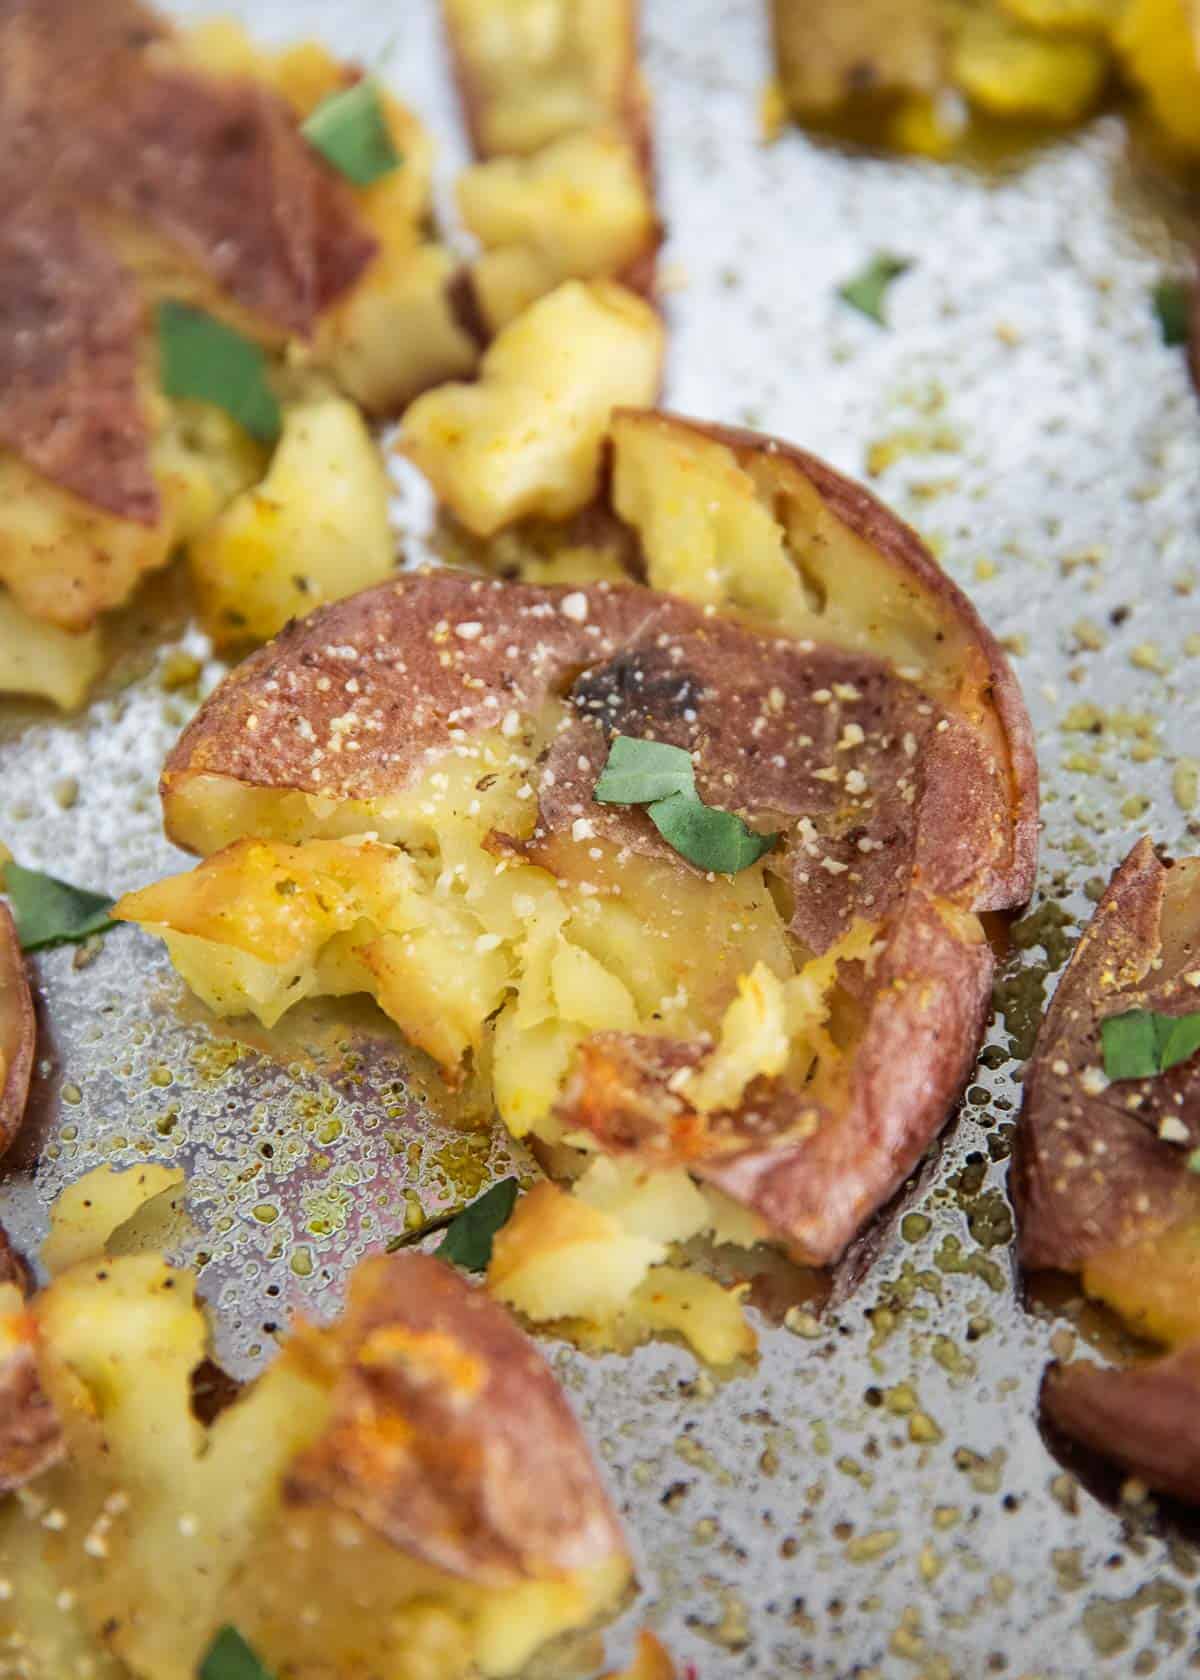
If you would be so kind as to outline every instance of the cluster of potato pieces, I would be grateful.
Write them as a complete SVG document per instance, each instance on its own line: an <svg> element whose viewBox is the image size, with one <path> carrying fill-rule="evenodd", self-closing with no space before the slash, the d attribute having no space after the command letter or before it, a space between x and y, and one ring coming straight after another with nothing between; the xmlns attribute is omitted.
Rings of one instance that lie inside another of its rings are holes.
<svg viewBox="0 0 1200 1680"><path fill-rule="evenodd" d="M143 301L195 300L265 349L283 426L272 457L216 409L162 392L147 332L133 338L153 519L91 505L5 436L0 466L0 686L30 686L74 704L97 668L94 622L176 547L185 548L217 641L274 640L232 670L176 744L161 779L166 831L199 865L126 896L114 913L164 940L177 971L214 1012L274 1023L301 998L367 992L453 1088L481 1082L508 1130L532 1144L547 1173L497 1236L481 1289L425 1254L364 1261L334 1325L295 1328L269 1371L241 1392L214 1376L196 1280L160 1254L182 1186L163 1172L89 1174L57 1206L36 1294L16 1256L5 1257L0 1300L0 1567L9 1582L0 1628L33 1680L105 1675L187 1680L228 1623L279 1680L439 1680L515 1673L545 1640L612 1611L633 1579L627 1544L563 1395L507 1310L615 1347L668 1331L720 1366L754 1353L740 1300L680 1255L689 1240L777 1245L805 1264L830 1265L916 1166L971 1073L988 1016L994 960L982 917L1026 902L1037 862L1037 772L1029 720L1004 654L917 537L872 497L799 449L657 411L664 331L652 297L658 226L631 0L566 0L530 13L514 0L445 0L446 26L478 161L458 184L478 255L460 264L431 232L428 141L410 113L381 96L400 168L364 187L310 180L295 123L353 79L318 47L265 55L229 24L176 32L133 5L102 29L83 0L45 0L0 19L30 62L68 49L207 101L247 87L289 181L307 182L309 291L280 255L266 314L263 272L214 265L211 225L162 226L108 204L101 224ZM1200 983L1200 864L1161 865L1147 843L1125 864L1063 981L1030 1071L1015 1183L1027 1262L1082 1271L1086 1287L1178 1354L1144 1371L1055 1373L1046 1404L1068 1431L1111 1452L1148 1393L1165 1424L1124 1451L1153 1484L1200 1498L1200 1445L1181 1474L1177 1423L1195 1395L1197 1178L1180 1144L1200 1145L1195 1065L1114 1095L1092 1068L1103 1017L1134 1006L1181 1014ZM737 817L754 854L728 874L688 859L638 804L598 798L597 781L615 741L656 742L688 755L699 804ZM448 566L395 575L382 458L363 418L400 413L399 445L434 486ZM20 950L9 920L0 923L0 1142L18 1127L33 1054L33 1017ZM807 74L862 46L845 20L889 8L808 8ZM328 279L333 212L362 243L356 272ZM921 93L936 86L839 72L826 85ZM627 1680L672 1680L671 1660L649 1640ZM56 42L28 23L59 13ZM797 51L778 0L780 51Z"/></svg>
<svg viewBox="0 0 1200 1680"><path fill-rule="evenodd" d="M771 0L779 101L801 120L840 127L908 152L943 158L1019 133L1077 122L1092 112L1115 83L1131 87L1148 108L1158 133L1172 152L1193 159L1200 153L1200 48L1191 0L855 0Z"/></svg>

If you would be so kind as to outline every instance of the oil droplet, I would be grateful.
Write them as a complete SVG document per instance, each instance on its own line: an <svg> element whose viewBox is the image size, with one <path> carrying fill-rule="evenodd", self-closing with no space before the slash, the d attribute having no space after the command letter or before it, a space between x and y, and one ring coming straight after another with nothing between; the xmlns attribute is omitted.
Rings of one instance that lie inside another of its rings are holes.
<svg viewBox="0 0 1200 1680"><path fill-rule="evenodd" d="M60 1130L60 1136L65 1141L74 1141L78 1135L78 1127L72 1123L63 1126Z"/></svg>
<svg viewBox="0 0 1200 1680"><path fill-rule="evenodd" d="M262 1224L271 1224L279 1217L279 1209L271 1203L259 1203L252 1210L253 1217Z"/></svg>
<svg viewBox="0 0 1200 1680"><path fill-rule="evenodd" d="M292 1271L297 1275L303 1277L311 1276L313 1271L313 1264L311 1252L308 1248L301 1247L294 1250L291 1257L290 1264Z"/></svg>
<svg viewBox="0 0 1200 1680"><path fill-rule="evenodd" d="M317 1139L322 1145L327 1145L336 1141L342 1134L342 1122L335 1117L322 1122L317 1129Z"/></svg>
<svg viewBox="0 0 1200 1680"><path fill-rule="evenodd" d="M151 1069L149 1077L152 1084L159 1087L166 1087L173 1083L173 1072L163 1064L157 1064Z"/></svg>
<svg viewBox="0 0 1200 1680"><path fill-rule="evenodd" d="M66 1103L73 1105L79 1104L82 1099L82 1090L77 1084L71 1083L63 1086L62 1091L62 1100Z"/></svg>

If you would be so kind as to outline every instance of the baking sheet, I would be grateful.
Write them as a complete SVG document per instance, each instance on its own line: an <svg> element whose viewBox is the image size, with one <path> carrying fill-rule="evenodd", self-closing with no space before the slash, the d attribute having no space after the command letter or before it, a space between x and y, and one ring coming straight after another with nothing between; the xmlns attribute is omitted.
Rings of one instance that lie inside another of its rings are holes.
<svg viewBox="0 0 1200 1680"><path fill-rule="evenodd" d="M618 1359L545 1343L602 1458L639 1550L642 1595L620 1623L543 1661L541 1674L585 1676L628 1659L637 1627L651 1625L702 1676L1178 1676L1200 1668L1200 1561L1188 1537L1149 1501L1104 1502L1052 1457L1035 1426L1035 1390L1047 1359L1096 1327L1065 1291L1023 1297L1014 1279L1003 1190L1022 1042L1100 881L1146 828L1176 853L1199 849L1186 760L1200 754L1200 413L1179 352L1162 347L1147 295L1198 221L1182 187L1156 178L1112 117L992 178L917 162L846 155L795 132L763 149L755 113L768 62L763 21L751 0L647 0L645 30L666 215L671 405L697 416L754 425L796 441L876 485L924 534L1012 651L1038 731L1046 804L1039 896L1015 936L1000 1016L956 1127L883 1228L865 1281L815 1316L804 1279L773 1266L758 1287L761 1363L722 1381L668 1343ZM219 1354L242 1374L260 1366L291 1314L332 1311L345 1270L409 1218L456 1202L519 1160L504 1140L448 1132L421 1066L404 1059L372 1010L312 1011L288 1025L291 1065L203 1016L151 940L118 931L95 954L61 950L37 958L42 1034L31 1120L0 1198L0 1216L23 1247L36 1246L54 1193L97 1162L170 1161L188 1168L192 1230L179 1238L219 1319ZM164 751L221 668L180 618L179 591L166 581L125 616L125 685L112 685L76 720L9 703L0 718L0 834L23 862L118 892L185 863L162 839L154 784ZM383 76L434 125L447 178L463 155L430 0L261 0L234 8L265 39L314 33ZM891 291L886 333L838 304L835 287L884 248L915 265ZM397 523L409 559L421 557L429 499L406 488Z"/></svg>

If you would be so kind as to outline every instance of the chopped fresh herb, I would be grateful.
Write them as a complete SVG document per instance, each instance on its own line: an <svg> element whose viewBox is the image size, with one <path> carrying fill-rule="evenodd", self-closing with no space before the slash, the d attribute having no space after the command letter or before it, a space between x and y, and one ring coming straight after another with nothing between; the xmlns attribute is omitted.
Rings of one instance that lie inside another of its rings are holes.
<svg viewBox="0 0 1200 1680"><path fill-rule="evenodd" d="M1135 1010L1103 1020L1101 1026L1105 1073L1112 1080L1154 1077L1187 1060L1200 1049L1200 1012L1171 1016L1152 1011Z"/></svg>
<svg viewBox="0 0 1200 1680"><path fill-rule="evenodd" d="M734 813L707 806L696 793L692 758L685 750L654 741L617 735L594 789L594 797L601 803L644 804L663 838L682 856L703 870L731 874L746 868L774 846L778 834L761 835L752 830Z"/></svg>
<svg viewBox="0 0 1200 1680"><path fill-rule="evenodd" d="M495 1235L510 1217L519 1192L517 1177L509 1177L496 1184L461 1212L448 1226L445 1237L436 1252L443 1258L468 1271L479 1272L485 1270L490 1260Z"/></svg>
<svg viewBox="0 0 1200 1680"><path fill-rule="evenodd" d="M304 123L302 131L312 146L339 172L356 185L367 185L393 171L402 160L395 149L374 80L364 79L324 100Z"/></svg>
<svg viewBox="0 0 1200 1680"><path fill-rule="evenodd" d="M1185 282L1177 278L1164 278L1157 283L1152 294L1153 308L1159 324L1163 343L1172 347L1185 344L1189 337L1189 319L1190 289Z"/></svg>
<svg viewBox="0 0 1200 1680"><path fill-rule="evenodd" d="M676 794L650 805L648 813L660 833L675 850L698 868L724 874L734 874L750 866L775 845L778 834L760 834L752 830L734 813L706 806L697 798Z"/></svg>
<svg viewBox="0 0 1200 1680"><path fill-rule="evenodd" d="M422 1221L390 1238L385 1246L385 1253L394 1253L423 1241L429 1236L447 1228L459 1215L459 1211L451 1210Z"/></svg>
<svg viewBox="0 0 1200 1680"><path fill-rule="evenodd" d="M594 798L601 803L630 804L651 803L677 794L696 799L693 761L686 750L657 741L619 735L612 741L607 759L595 786Z"/></svg>
<svg viewBox="0 0 1200 1680"><path fill-rule="evenodd" d="M34 951L64 943L80 942L115 925L108 914L114 901L111 897L77 887L44 873L25 868L11 861L4 868L4 886L8 895L22 950Z"/></svg>
<svg viewBox="0 0 1200 1680"><path fill-rule="evenodd" d="M264 443L275 443L281 431L280 406L266 379L266 358L260 347L205 312L170 298L159 305L157 315L158 340L163 388L169 396L207 401L223 409L250 434Z"/></svg>
<svg viewBox="0 0 1200 1680"><path fill-rule="evenodd" d="M198 1680L273 1680L273 1676L234 1626L226 1624L215 1636L198 1670Z"/></svg>
<svg viewBox="0 0 1200 1680"><path fill-rule="evenodd" d="M884 312L885 295L892 283L912 266L911 260L881 252L859 273L838 287L838 294L842 300L878 324L884 326L888 325Z"/></svg>
<svg viewBox="0 0 1200 1680"><path fill-rule="evenodd" d="M1188 1170L1194 1173L1200 1174L1200 1149L1196 1149L1189 1153L1186 1164Z"/></svg>

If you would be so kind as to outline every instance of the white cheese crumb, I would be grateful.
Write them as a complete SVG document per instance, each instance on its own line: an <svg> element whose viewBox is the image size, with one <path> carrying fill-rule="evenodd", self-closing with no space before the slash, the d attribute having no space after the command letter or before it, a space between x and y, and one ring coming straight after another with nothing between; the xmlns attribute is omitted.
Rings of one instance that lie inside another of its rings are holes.
<svg viewBox="0 0 1200 1680"><path fill-rule="evenodd" d="M518 712L510 709L505 715L501 725L501 735L507 738L512 738L518 734L520 727L520 718Z"/></svg>
<svg viewBox="0 0 1200 1680"><path fill-rule="evenodd" d="M572 591L560 601L560 610L563 616L576 623L585 623L588 617L589 607L586 595L581 591Z"/></svg>
<svg viewBox="0 0 1200 1680"><path fill-rule="evenodd" d="M1054 1075L1061 1078L1068 1076L1070 1069L1068 1062L1062 1058L1056 1058L1051 1065L1051 1070Z"/></svg>
<svg viewBox="0 0 1200 1680"><path fill-rule="evenodd" d="M853 795L863 794L867 789L868 783L865 775L860 769L852 769L846 773L844 784L847 792Z"/></svg>
<svg viewBox="0 0 1200 1680"><path fill-rule="evenodd" d="M838 875L847 872L849 866L837 860L830 857L826 857L821 860L821 868L833 875Z"/></svg>
<svg viewBox="0 0 1200 1680"><path fill-rule="evenodd" d="M862 744L865 739L865 733L859 724L851 722L844 726L841 737L837 744L837 750L845 751Z"/></svg>
<svg viewBox="0 0 1200 1680"><path fill-rule="evenodd" d="M1084 1070L1080 1077L1080 1086L1086 1094L1094 1096L1102 1094L1108 1087L1109 1081L1102 1068L1098 1066L1090 1066Z"/></svg>
<svg viewBox="0 0 1200 1680"><path fill-rule="evenodd" d="M1181 1144L1188 1143L1190 1135L1187 1126L1174 1115L1168 1115L1161 1120L1158 1129L1158 1136L1165 1141Z"/></svg>
<svg viewBox="0 0 1200 1680"><path fill-rule="evenodd" d="M593 823L586 816L575 819L572 825L572 839L578 842L593 838L595 833Z"/></svg>
<svg viewBox="0 0 1200 1680"><path fill-rule="evenodd" d="M484 627L480 621L466 621L455 625L455 633L461 640L468 641L478 639L482 633Z"/></svg>

